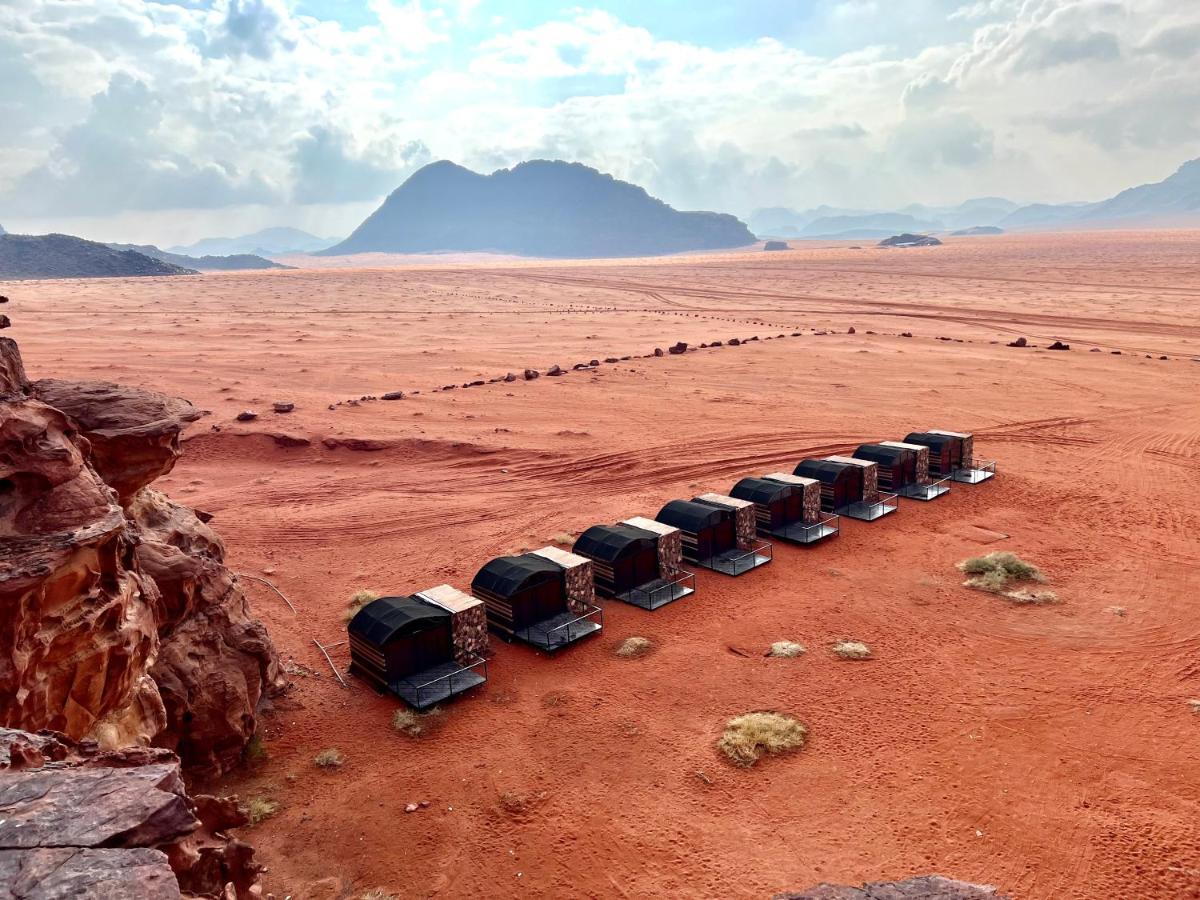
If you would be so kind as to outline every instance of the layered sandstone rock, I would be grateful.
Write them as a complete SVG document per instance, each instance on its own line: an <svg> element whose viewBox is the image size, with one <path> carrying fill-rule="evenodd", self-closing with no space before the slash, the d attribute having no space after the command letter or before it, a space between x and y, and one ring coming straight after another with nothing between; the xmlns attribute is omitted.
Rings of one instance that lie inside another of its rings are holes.
<svg viewBox="0 0 1200 900"><path fill-rule="evenodd" d="M218 536L193 512L146 486L171 469L179 455L179 430L201 414L186 401L106 383L28 382L15 343L0 340L0 724L32 730L50 727L77 739L92 735L108 747L154 743L176 749L189 767L214 776L234 766L255 728L258 708L265 695L284 686L277 657L261 624L252 619L236 576L223 564L224 548Z"/></svg>
<svg viewBox="0 0 1200 900"><path fill-rule="evenodd" d="M895 882L875 882L857 887L822 884L803 891L778 894L772 900L1004 900L992 886L970 884L938 876L922 876Z"/></svg>
<svg viewBox="0 0 1200 900"><path fill-rule="evenodd" d="M93 742L76 743L60 733L0 730L0 895L32 900L55 900L68 897L173 898L180 895L247 898L260 896L259 867L253 861L253 850L226 832L249 822L235 798L188 797L177 757L167 750L144 748L104 751Z"/></svg>

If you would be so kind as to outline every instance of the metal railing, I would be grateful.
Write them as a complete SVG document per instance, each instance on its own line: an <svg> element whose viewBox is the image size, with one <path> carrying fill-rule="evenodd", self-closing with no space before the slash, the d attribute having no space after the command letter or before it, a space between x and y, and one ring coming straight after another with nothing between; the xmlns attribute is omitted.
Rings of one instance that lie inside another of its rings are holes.
<svg viewBox="0 0 1200 900"><path fill-rule="evenodd" d="M404 679L392 686L392 690L417 708L422 709L483 683L487 681L487 662L484 658L475 656L468 662L453 670L421 682L415 681L411 678ZM418 677L425 673L418 673Z"/></svg>
<svg viewBox="0 0 1200 900"><path fill-rule="evenodd" d="M898 507L896 502L898 494L878 494L874 501L858 501L847 506L840 510L840 514L863 521L874 521L896 511Z"/></svg>
<svg viewBox="0 0 1200 900"><path fill-rule="evenodd" d="M950 477L955 481L961 483L976 484L991 478L996 474L996 462L992 460L982 460L971 458L953 471Z"/></svg>
<svg viewBox="0 0 1200 900"><path fill-rule="evenodd" d="M585 612L567 620L553 625L547 625L547 622L556 621L558 617L535 624L517 632L517 636L527 641L551 650L568 644L586 635L602 629L603 625L603 610L597 606L592 606Z"/></svg>
<svg viewBox="0 0 1200 900"><path fill-rule="evenodd" d="M730 551L712 556L699 564L721 573L736 576L742 574L767 563L773 559L773 548L769 542L758 542L754 547L737 552Z"/></svg>
<svg viewBox="0 0 1200 900"><path fill-rule="evenodd" d="M836 534L840 531L840 516L836 514L831 514L815 522L793 522L773 532L779 537L785 540L803 544L808 544Z"/></svg>
<svg viewBox="0 0 1200 900"><path fill-rule="evenodd" d="M949 475L925 484L915 483L907 485L899 490L899 495L908 498L929 501L948 493L950 489L948 482L953 478Z"/></svg>
<svg viewBox="0 0 1200 900"><path fill-rule="evenodd" d="M635 587L618 595L621 600L646 609L654 609L694 592L695 574L682 569L677 575L670 579L657 579L653 588Z"/></svg>

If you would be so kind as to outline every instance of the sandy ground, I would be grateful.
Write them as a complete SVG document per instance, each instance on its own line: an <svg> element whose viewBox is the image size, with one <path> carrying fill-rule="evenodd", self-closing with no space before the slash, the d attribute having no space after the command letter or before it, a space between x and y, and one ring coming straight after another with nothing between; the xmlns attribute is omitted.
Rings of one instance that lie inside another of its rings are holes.
<svg viewBox="0 0 1200 900"><path fill-rule="evenodd" d="M759 897L824 880L850 882L935 872L997 885L1021 899L1200 897L1200 715L1187 702L1200 696L1200 361L1200 232L962 239L928 251L833 248L601 263L481 262L3 285L31 374L122 380L187 396L214 413L193 427L183 461L161 487L212 513L238 570L271 576L300 609L296 616L261 586L246 587L295 675L295 690L265 723L267 757L231 785L244 796L277 800L279 814L251 831L278 896L353 896L379 885L405 897ZM496 640L487 687L450 705L427 736L412 740L389 726L396 704L354 682L342 689L311 641L341 641L347 595L359 588L402 594L444 582L464 588L486 560L634 514L653 515L662 503L877 439L931 426L974 431L978 454L999 460L1000 477L873 523L847 522L841 537L813 549L778 546L773 564L736 580L701 571L696 596L651 614L607 601L604 634L552 658ZM803 752L739 771L720 759L713 745L728 717L757 708L793 712L812 728ZM956 561L1002 547L1042 565L1062 604L1025 608L961 587ZM433 391L522 369L649 353L657 346L782 334L787 338L613 364L555 379ZM871 662L838 661L828 646L841 637L868 642ZM630 634L654 640L650 656L623 661L612 650ZM807 644L806 656L784 661L756 655L781 638ZM1014 336L1071 342L1070 353L1005 347ZM346 754L340 771L317 770L312 756L332 746ZM401 401L343 402L392 390L421 393ZM295 401L295 413L271 414L271 400ZM258 410L258 422L233 423L241 409Z"/></svg>

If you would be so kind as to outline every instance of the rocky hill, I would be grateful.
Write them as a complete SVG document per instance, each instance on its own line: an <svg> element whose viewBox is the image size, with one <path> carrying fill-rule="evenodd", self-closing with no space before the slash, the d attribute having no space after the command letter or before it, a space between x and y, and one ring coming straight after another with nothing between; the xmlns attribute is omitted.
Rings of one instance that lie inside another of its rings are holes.
<svg viewBox="0 0 1200 900"><path fill-rule="evenodd" d="M154 245L140 245L109 243L109 247L118 250L131 250L170 264L199 271L227 271L273 269L292 269L296 267L284 265L254 254L210 255L196 257L165 251Z"/></svg>
<svg viewBox="0 0 1200 900"><path fill-rule="evenodd" d="M272 227L250 234L232 238L206 238L189 245L169 248L169 252L192 256L222 256L251 254L265 257L312 252L324 249L336 243L336 239L322 238L296 228L286 227Z"/></svg>
<svg viewBox="0 0 1200 900"><path fill-rule="evenodd" d="M577 163L535 160L484 176L447 161L433 163L416 172L345 240L318 255L340 255L365 252L422 253L445 251L487 251L525 256L583 258L655 255L746 246L756 241L744 224L732 216L708 212L680 212L647 194L643 189Z"/></svg>
<svg viewBox="0 0 1200 900"><path fill-rule="evenodd" d="M27 379L15 341L0 337L0 539L0 726L33 731L50 728L75 740L91 738L105 748L153 745L175 751L188 769L202 776L217 776L237 766L255 730L261 703L285 686L278 658L262 624L253 619L237 576L224 564L224 545L202 516L149 487L152 481L171 470L180 454L180 430L203 413L186 401L112 383Z"/></svg>
<svg viewBox="0 0 1200 900"><path fill-rule="evenodd" d="M196 274L194 270L162 261L133 250L116 250L104 244L62 234L34 235L2 234L0 238L0 280L184 275Z"/></svg>

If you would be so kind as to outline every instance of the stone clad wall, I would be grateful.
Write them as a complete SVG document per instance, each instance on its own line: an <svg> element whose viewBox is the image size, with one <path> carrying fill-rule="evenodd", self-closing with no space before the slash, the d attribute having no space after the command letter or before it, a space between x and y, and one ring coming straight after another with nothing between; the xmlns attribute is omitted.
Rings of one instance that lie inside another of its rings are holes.
<svg viewBox="0 0 1200 900"><path fill-rule="evenodd" d="M484 655L488 648L488 628L486 616L486 608L481 602L466 609L452 613L452 636L455 658L460 665L468 664L472 657Z"/></svg>
<svg viewBox="0 0 1200 900"><path fill-rule="evenodd" d="M568 607L574 614L582 614L595 605L595 592L592 560L587 561L565 569L565 581Z"/></svg>
<svg viewBox="0 0 1200 900"><path fill-rule="evenodd" d="M878 485L878 467L875 463L863 468L863 500L869 503L878 499L879 494Z"/></svg>
<svg viewBox="0 0 1200 900"><path fill-rule="evenodd" d="M757 536L757 512L755 504L750 504L735 510L735 531L739 549L748 550L756 547L759 543Z"/></svg>
<svg viewBox="0 0 1200 900"><path fill-rule="evenodd" d="M973 436L970 435L963 438L962 455L963 453L962 464L964 468L972 468L974 455L973 450Z"/></svg>
<svg viewBox="0 0 1200 900"><path fill-rule="evenodd" d="M677 576L682 570L683 553L682 548L682 532L676 529L670 533L659 535L656 541L660 575L664 579L670 580Z"/></svg>
<svg viewBox="0 0 1200 900"><path fill-rule="evenodd" d="M803 506L803 522L807 524L819 521L821 517L821 486L819 482L814 482L803 486L802 502Z"/></svg>
<svg viewBox="0 0 1200 900"><path fill-rule="evenodd" d="M931 483L932 480L929 473L929 447L923 446L917 451L916 460L916 479L918 484L926 485Z"/></svg>

